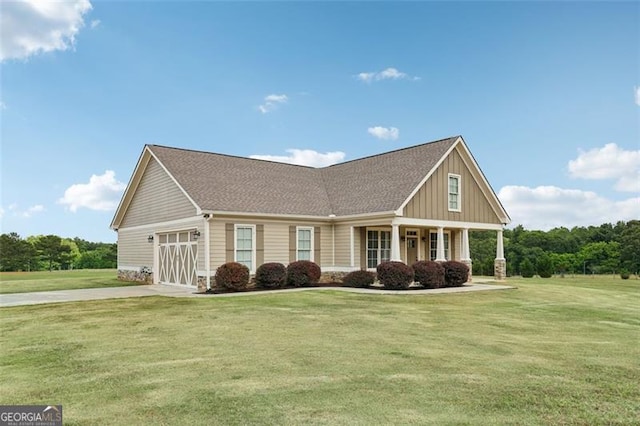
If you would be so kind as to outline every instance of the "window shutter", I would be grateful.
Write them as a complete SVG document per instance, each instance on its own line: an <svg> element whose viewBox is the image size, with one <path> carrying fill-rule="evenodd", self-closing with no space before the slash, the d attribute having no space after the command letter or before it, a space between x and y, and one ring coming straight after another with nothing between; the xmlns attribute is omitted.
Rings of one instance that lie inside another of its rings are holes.
<svg viewBox="0 0 640 426"><path fill-rule="evenodd" d="M360 227L360 265L361 269L367 269L367 236L366 227Z"/></svg>
<svg viewBox="0 0 640 426"><path fill-rule="evenodd" d="M258 224L256 227L256 265L253 267L256 269L264 263L264 225Z"/></svg>
<svg viewBox="0 0 640 426"><path fill-rule="evenodd" d="M226 262L233 262L235 257L234 254L235 243L234 238L234 223L226 223L225 226L225 244Z"/></svg>
<svg viewBox="0 0 640 426"><path fill-rule="evenodd" d="M296 226L290 226L289 229L289 262L296 262L297 238Z"/></svg>
<svg viewBox="0 0 640 426"><path fill-rule="evenodd" d="M318 264L319 265L321 265L321 227L317 225L314 229L314 262Z"/></svg>

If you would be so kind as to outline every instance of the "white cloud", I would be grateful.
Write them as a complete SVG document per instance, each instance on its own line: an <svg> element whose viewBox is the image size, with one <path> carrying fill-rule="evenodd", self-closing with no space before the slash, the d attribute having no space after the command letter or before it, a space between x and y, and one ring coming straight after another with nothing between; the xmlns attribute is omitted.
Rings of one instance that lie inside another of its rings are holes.
<svg viewBox="0 0 640 426"><path fill-rule="evenodd" d="M367 83L370 83L374 81L387 80L387 79L396 80L402 79L413 80L415 81L421 79L418 77L413 77L392 67L389 67L382 71L378 72L363 72L356 75L357 79Z"/></svg>
<svg viewBox="0 0 640 426"><path fill-rule="evenodd" d="M576 159L569 161L568 166L570 177L594 180L611 179L617 180L614 188L619 191L630 192L635 192L640 191L640 150L632 151L628 151L619 147L614 143L610 143L601 148L595 148L588 151L581 151Z"/></svg>
<svg viewBox="0 0 640 426"><path fill-rule="evenodd" d="M116 180L114 171L108 170L102 175L92 175L88 183L74 184L65 190L64 197L59 199L58 203L67 205L72 212L76 212L81 206L93 210L108 211L116 208L122 193L127 184Z"/></svg>
<svg viewBox="0 0 640 426"><path fill-rule="evenodd" d="M640 87L638 87L634 86L634 98L636 105L640 106Z"/></svg>
<svg viewBox="0 0 640 426"><path fill-rule="evenodd" d="M613 223L622 220L637 219L640 211L640 196L621 201L614 201L600 196L593 192L573 189L565 189L553 186L540 186L533 188L522 186L505 186L499 192L498 196L512 219L512 225L521 224L528 229L548 230L555 227L565 226L566 227L596 225L609 222Z"/></svg>
<svg viewBox="0 0 640 426"><path fill-rule="evenodd" d="M8 211L12 213L12 216L17 217L30 218L35 214L43 212L46 210L44 206L39 204L31 206L25 210L20 210L18 203L13 203L8 206ZM5 210L0 207L0 217L4 216Z"/></svg>
<svg viewBox="0 0 640 426"><path fill-rule="evenodd" d="M399 136L399 129L395 127L389 127L389 128L378 126L368 128L368 133L379 139L388 140L397 140Z"/></svg>
<svg viewBox="0 0 640 426"><path fill-rule="evenodd" d="M280 95L274 94L270 94L264 98L264 103L257 108L264 114L273 111L280 104L287 103L288 99L287 95L284 94Z"/></svg>
<svg viewBox="0 0 640 426"><path fill-rule="evenodd" d="M45 211L45 209L43 205L35 205L30 207L23 212L22 211L22 216L26 218L33 216L33 214L39 213Z"/></svg>
<svg viewBox="0 0 640 426"><path fill-rule="evenodd" d="M101 21L98 19L94 20L92 20L90 24L91 29L95 29L97 27L101 24Z"/></svg>
<svg viewBox="0 0 640 426"><path fill-rule="evenodd" d="M299 165L314 167L323 167L338 163L344 160L345 156L345 153L340 151L321 153L313 150L305 149L288 149L285 151L291 154L287 156L267 155L251 155L250 158Z"/></svg>
<svg viewBox="0 0 640 426"><path fill-rule="evenodd" d="M45 1L38 0L27 0L23 1L7 1L2 4L0 43L0 60L13 59L25 59L40 52L63 51L74 47L76 36L84 25L84 15L92 9L91 3L87 0Z"/></svg>

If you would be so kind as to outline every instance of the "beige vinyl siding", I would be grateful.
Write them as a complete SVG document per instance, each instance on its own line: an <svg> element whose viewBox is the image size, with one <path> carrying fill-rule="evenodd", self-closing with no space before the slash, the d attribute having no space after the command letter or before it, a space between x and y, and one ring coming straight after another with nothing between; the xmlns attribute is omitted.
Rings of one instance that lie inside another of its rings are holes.
<svg viewBox="0 0 640 426"><path fill-rule="evenodd" d="M277 262L285 265L289 263L289 223L269 223L264 225L264 259L265 263L270 262Z"/></svg>
<svg viewBox="0 0 640 426"><path fill-rule="evenodd" d="M142 266L153 267L153 244L147 241L148 235L153 233L146 229L133 229L135 230L120 229L118 232L118 268L124 267L127 268L141 268Z"/></svg>
<svg viewBox="0 0 640 426"><path fill-rule="evenodd" d="M463 152L455 148L408 203L404 209L403 213L405 217L425 219L487 223L502 223L482 191L473 174L466 165L462 158ZM461 201L461 212L453 212L448 210L448 173L460 175ZM485 188L486 192L490 194L490 189Z"/></svg>
<svg viewBox="0 0 640 426"><path fill-rule="evenodd" d="M320 236L320 245L321 249L320 258L316 257L316 262L322 267L326 267L333 266L333 248L332 244L333 240L333 229L332 225L324 225L320 227L321 231Z"/></svg>
<svg viewBox="0 0 640 426"><path fill-rule="evenodd" d="M144 173L121 223L119 228L124 228L179 219L196 215L196 210L194 206L155 159L151 159Z"/></svg>
<svg viewBox="0 0 640 426"><path fill-rule="evenodd" d="M211 250L210 248L211 266L212 272L226 262L226 241L225 220L215 219L210 222L210 228Z"/></svg>
<svg viewBox="0 0 640 426"><path fill-rule="evenodd" d="M350 266L350 244L351 236L350 238L351 226L347 225L335 224L335 266L342 267L346 267ZM359 252L355 251L355 259L356 265L359 264ZM359 234L356 234L355 242L359 242Z"/></svg>

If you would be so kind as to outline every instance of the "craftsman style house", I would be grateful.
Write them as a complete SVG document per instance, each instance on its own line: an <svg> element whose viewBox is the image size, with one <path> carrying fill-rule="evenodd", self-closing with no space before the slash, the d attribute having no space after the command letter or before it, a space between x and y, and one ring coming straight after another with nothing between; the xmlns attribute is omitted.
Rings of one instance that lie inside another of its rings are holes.
<svg viewBox="0 0 640 426"><path fill-rule="evenodd" d="M323 273L337 273L360 269L374 269L380 262L398 259L410 265L417 260L458 260L471 265L468 230L497 231L495 271L497 280L504 278L506 273L502 245L502 230L510 219L473 157L462 137L458 136L321 168L316 168L154 145L145 146L111 224L118 234L118 271L120 277L139 279L149 277L155 283L207 287L220 264L232 261L243 263L253 272L264 262L279 262L285 264L297 260L312 260L321 266Z"/></svg>

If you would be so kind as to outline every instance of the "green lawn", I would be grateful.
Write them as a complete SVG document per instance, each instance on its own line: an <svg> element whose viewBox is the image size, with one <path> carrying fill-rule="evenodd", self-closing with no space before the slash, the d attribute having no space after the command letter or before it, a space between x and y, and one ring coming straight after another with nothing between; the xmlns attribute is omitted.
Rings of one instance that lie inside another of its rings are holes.
<svg viewBox="0 0 640 426"><path fill-rule="evenodd" d="M106 269L108 270L83 270L63 271L13 272L0 272L0 294L45 291L77 289L88 288L113 287L135 285L140 284L135 282L127 282L117 280L117 274L116 270Z"/></svg>
<svg viewBox="0 0 640 426"><path fill-rule="evenodd" d="M586 425L637 424L640 414L640 280L590 278L511 279L517 290L435 295L370 295L325 291L220 298L210 296L188 299L155 297L5 308L0 309L0 400L4 404L63 404L65 424L333 424L356 425L399 424L495 424Z"/></svg>

